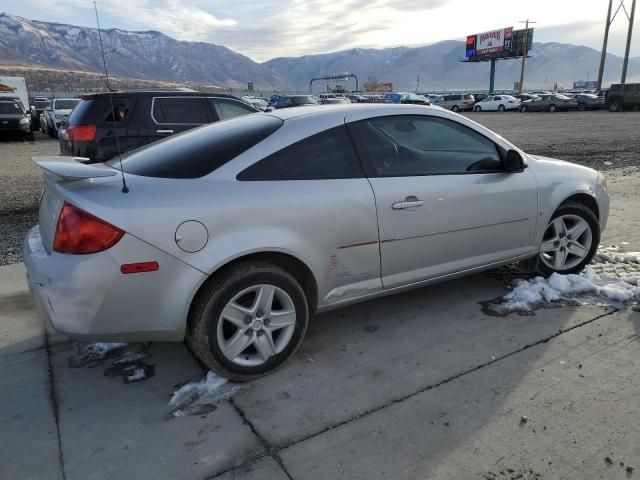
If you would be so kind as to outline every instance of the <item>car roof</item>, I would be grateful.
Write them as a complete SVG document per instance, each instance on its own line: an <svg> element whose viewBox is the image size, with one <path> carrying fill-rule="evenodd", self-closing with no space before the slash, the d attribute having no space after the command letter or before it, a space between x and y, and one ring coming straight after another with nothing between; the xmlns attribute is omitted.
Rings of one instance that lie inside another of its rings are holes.
<svg viewBox="0 0 640 480"><path fill-rule="evenodd" d="M180 96L200 96L200 97L204 96L208 97L211 96L238 99L235 96L216 92L206 92L188 91L177 89L152 89L148 90L119 90L111 92L101 92L83 95L80 97L84 100L88 100L102 98L108 98L110 94L117 97L128 96L140 96L144 97L161 95Z"/></svg>
<svg viewBox="0 0 640 480"><path fill-rule="evenodd" d="M355 113L379 110L382 108L387 109L392 108L398 110L398 114L402 114L404 110L411 110L415 111L416 108L423 108L440 112L442 109L438 107L424 106L419 106L408 104L388 104L345 103L341 104L332 104L305 106L287 108L275 110L265 113L285 121L299 117L306 116L316 116L318 119L336 116L337 117L343 117L350 114Z"/></svg>

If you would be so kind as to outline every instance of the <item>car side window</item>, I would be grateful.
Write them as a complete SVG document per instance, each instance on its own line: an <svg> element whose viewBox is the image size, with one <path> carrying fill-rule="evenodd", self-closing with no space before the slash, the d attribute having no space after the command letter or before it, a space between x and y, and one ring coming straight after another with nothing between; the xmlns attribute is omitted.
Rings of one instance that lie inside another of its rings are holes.
<svg viewBox="0 0 640 480"><path fill-rule="evenodd" d="M114 99L113 104L113 108L111 108L111 102L109 102L109 109L105 119L104 120L105 123L117 123L126 121L129 115L129 104L127 101L120 99Z"/></svg>
<svg viewBox="0 0 640 480"><path fill-rule="evenodd" d="M494 100L498 101L502 100L502 97L498 96L497 96L493 98L495 99Z"/></svg>
<svg viewBox="0 0 640 480"><path fill-rule="evenodd" d="M360 178L364 176L361 166L350 137L345 126L340 126L319 133L298 142L283 149L256 163L239 174L237 178L243 181L307 180Z"/></svg>
<svg viewBox="0 0 640 480"><path fill-rule="evenodd" d="M497 146L489 139L469 128L454 121L437 117L407 116L382 117L358 122L355 127L359 133L359 148L368 159L377 176L410 176L494 172L502 170L502 162Z"/></svg>
<svg viewBox="0 0 640 480"><path fill-rule="evenodd" d="M155 122L161 124L204 124L210 122L208 110L203 98L185 97L157 97L153 99L153 107L152 112Z"/></svg>
<svg viewBox="0 0 640 480"><path fill-rule="evenodd" d="M255 113L254 109L238 101L218 98L214 99L210 98L209 100L217 114L219 119L223 120L250 113Z"/></svg>

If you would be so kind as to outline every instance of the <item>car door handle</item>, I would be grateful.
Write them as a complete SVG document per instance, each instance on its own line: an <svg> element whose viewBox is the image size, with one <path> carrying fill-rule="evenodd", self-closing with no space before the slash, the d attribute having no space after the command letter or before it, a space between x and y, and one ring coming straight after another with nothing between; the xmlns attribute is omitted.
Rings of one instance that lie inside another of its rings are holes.
<svg viewBox="0 0 640 480"><path fill-rule="evenodd" d="M397 202L392 205L392 209L396 210L417 208L424 205L424 201L416 199L415 197L411 198L408 198L403 201Z"/></svg>
<svg viewBox="0 0 640 480"><path fill-rule="evenodd" d="M157 130L157 133L166 134L172 134L175 132L172 130Z"/></svg>

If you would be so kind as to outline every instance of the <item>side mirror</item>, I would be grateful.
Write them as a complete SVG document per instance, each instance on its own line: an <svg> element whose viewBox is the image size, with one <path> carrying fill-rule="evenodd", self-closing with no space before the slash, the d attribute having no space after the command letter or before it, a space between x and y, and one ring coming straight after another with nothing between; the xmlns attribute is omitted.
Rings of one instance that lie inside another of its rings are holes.
<svg viewBox="0 0 640 480"><path fill-rule="evenodd" d="M521 172L527 167L520 153L515 150L508 150L505 163L505 171L509 173L516 173Z"/></svg>

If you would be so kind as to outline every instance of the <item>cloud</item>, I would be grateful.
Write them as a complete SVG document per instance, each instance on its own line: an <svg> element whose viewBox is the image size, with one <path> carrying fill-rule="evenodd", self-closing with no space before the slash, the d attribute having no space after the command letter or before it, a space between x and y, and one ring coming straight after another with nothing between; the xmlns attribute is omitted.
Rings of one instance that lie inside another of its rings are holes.
<svg viewBox="0 0 640 480"><path fill-rule="evenodd" d="M535 40L577 43L600 49L602 38L602 19L606 12L606 2L592 8L584 8L584 0L537 0L533 9L527 4L510 0L484 0L481 11L469 10L470 0L263 0L255 1L221 0L97 0L103 27L133 30L158 30L179 40L204 41L223 45L259 61L281 56L294 56L342 50L357 47L371 47L380 48L403 45L427 44L446 39L463 39L467 34L511 25L518 26L517 21L531 14L537 20ZM95 27L92 2L88 0L2 0L2 8L11 13L46 21L55 21ZM611 32L610 51L619 55L623 52L626 27L617 18ZM639 42L633 42L632 54L639 55ZM572 24L556 25L564 19L571 19Z"/></svg>

